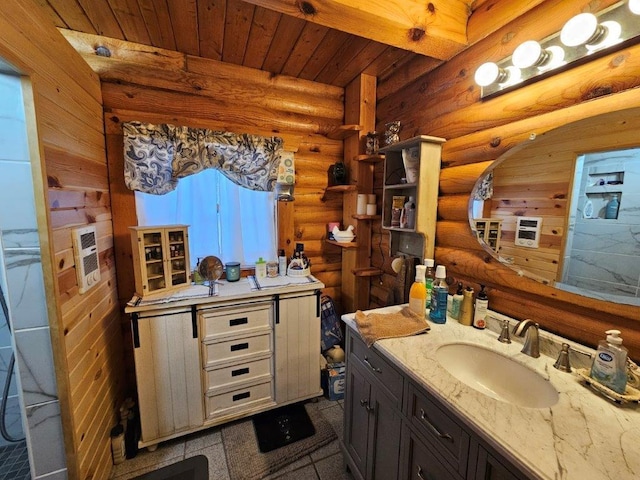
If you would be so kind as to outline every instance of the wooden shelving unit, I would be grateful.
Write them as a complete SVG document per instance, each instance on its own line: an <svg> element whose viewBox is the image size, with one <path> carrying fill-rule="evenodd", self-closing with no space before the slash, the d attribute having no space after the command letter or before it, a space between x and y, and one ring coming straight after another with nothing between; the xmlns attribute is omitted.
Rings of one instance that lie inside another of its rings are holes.
<svg viewBox="0 0 640 480"><path fill-rule="evenodd" d="M364 128L360 125L354 124L349 125L342 125L334 129L327 134L327 138L335 140L344 140L344 139L357 134Z"/></svg>

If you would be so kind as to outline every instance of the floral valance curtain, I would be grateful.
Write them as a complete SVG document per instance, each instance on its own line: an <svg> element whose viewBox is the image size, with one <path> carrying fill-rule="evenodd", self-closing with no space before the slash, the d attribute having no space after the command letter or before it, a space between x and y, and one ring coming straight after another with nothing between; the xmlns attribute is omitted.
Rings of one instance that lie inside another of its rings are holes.
<svg viewBox="0 0 640 480"><path fill-rule="evenodd" d="M259 191L274 191L282 150L283 140L279 138L217 131L166 124L153 124L137 122L123 123L124 143L124 173L126 186L132 190L159 195L167 193L175 189L179 179L199 172L209 168L215 168L233 182L246 188Z"/></svg>

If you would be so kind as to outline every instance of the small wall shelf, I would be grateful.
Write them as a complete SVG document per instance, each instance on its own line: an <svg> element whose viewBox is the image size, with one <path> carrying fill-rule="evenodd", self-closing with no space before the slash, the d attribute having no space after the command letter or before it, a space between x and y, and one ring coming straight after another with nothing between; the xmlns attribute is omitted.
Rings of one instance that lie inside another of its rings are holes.
<svg viewBox="0 0 640 480"><path fill-rule="evenodd" d="M346 185L340 185L330 186L326 187L321 198L321 201L325 201L327 193L343 193L357 190L357 186L352 184L348 184Z"/></svg>
<svg viewBox="0 0 640 480"><path fill-rule="evenodd" d="M350 242L338 242L334 240L331 240L327 239L326 242L332 245L338 246L342 248L350 249L353 248L357 248L358 246L357 242L354 241Z"/></svg>
<svg viewBox="0 0 640 480"><path fill-rule="evenodd" d="M352 269L352 272L355 276L360 277L370 277L382 275L384 273L381 269L370 267L368 268L360 268Z"/></svg>
<svg viewBox="0 0 640 480"><path fill-rule="evenodd" d="M351 218L358 220L373 220L380 219L381 217L381 215L363 215L355 214L351 216L353 217Z"/></svg>
<svg viewBox="0 0 640 480"><path fill-rule="evenodd" d="M363 129L361 125L350 124L352 125L344 125L337 127L332 130L327 134L327 138L334 140L342 140L358 133Z"/></svg>
<svg viewBox="0 0 640 480"><path fill-rule="evenodd" d="M384 161L386 156L378 154L370 155L364 154L362 155L358 155L354 157L354 161L360 162L371 163L379 163Z"/></svg>

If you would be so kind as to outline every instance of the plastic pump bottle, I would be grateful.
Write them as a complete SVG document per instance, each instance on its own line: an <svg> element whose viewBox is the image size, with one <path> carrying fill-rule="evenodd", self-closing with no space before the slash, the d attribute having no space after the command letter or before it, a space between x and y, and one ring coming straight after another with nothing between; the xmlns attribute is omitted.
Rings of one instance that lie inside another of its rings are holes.
<svg viewBox="0 0 640 480"><path fill-rule="evenodd" d="M473 319L473 327L480 329L484 329L486 326L486 318L488 307L488 296L484 290L485 286L480 284L481 289L477 296L475 304L475 309Z"/></svg>
<svg viewBox="0 0 640 480"><path fill-rule="evenodd" d="M413 229L415 225L415 201L413 196L409 196L408 201L404 205L401 215L400 224L400 228Z"/></svg>
<svg viewBox="0 0 640 480"><path fill-rule="evenodd" d="M459 323L466 326L471 326L473 321L473 298L474 290L468 285L463 292L463 298L460 310Z"/></svg>
<svg viewBox="0 0 640 480"><path fill-rule="evenodd" d="M460 318L461 309L463 298L464 298L463 293L463 284L460 282L458 282L457 287L457 291L452 297L450 316L458 321Z"/></svg>
<svg viewBox="0 0 640 480"><path fill-rule="evenodd" d="M425 259L424 264L426 268L425 275L425 284L427 297L427 301L426 307L430 309L431 301L431 294L433 283L435 279L434 264L434 259Z"/></svg>
<svg viewBox="0 0 640 480"><path fill-rule="evenodd" d="M429 317L434 323L442 324L446 323L448 292L448 286L445 280L446 278L446 268L442 265L438 265L436 269L435 280L432 288L431 297L431 303Z"/></svg>
<svg viewBox="0 0 640 480"><path fill-rule="evenodd" d="M425 284L425 271L426 267L423 265L416 265L416 275L415 280L410 289L409 296L409 308L414 312L424 318L426 310L426 297L427 299Z"/></svg>
<svg viewBox="0 0 640 480"><path fill-rule="evenodd" d="M628 352L626 348L622 346L622 340L619 330L608 330L606 339L599 342L598 349L591 368L590 376L595 380L601 384L620 394L624 394L626 389L627 379L627 372L626 363Z"/></svg>
<svg viewBox="0 0 640 480"><path fill-rule="evenodd" d="M614 194L612 199L607 203L605 211L605 219L618 219L618 212L619 206L618 195Z"/></svg>

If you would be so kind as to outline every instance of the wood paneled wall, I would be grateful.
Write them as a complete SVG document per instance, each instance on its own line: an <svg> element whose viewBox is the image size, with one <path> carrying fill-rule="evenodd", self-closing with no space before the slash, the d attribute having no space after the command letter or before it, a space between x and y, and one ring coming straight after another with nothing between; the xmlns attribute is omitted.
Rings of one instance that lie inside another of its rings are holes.
<svg viewBox="0 0 640 480"><path fill-rule="evenodd" d="M484 61L498 61L507 56L523 41L531 39L539 40L560 30L565 21L581 11L598 11L612 2L591 2L584 0L547 0L475 44L443 65L400 90L388 90L386 82L380 85L379 92L389 92L384 98L379 98L377 111L379 130L390 120L401 120L403 127L402 140L422 133L447 138L443 151L436 242L436 263L447 265L449 276L478 288L480 282L488 286L491 308L519 319L534 318L543 328L594 346L607 329L615 326L624 332L625 342L634 358L640 359L640 308L613 304L566 293L519 276L499 263L479 246L470 229L467 219L467 202L474 183L491 162L533 133L539 134L569 122L611 111L640 106L640 45L629 46L538 82L486 101L479 100L479 88L473 83L473 72ZM372 303L385 294L383 284L377 294L372 290Z"/></svg>
<svg viewBox="0 0 640 480"><path fill-rule="evenodd" d="M241 133L282 136L286 148L295 151L296 181L293 206L293 230L283 242L290 256L297 242L304 243L306 253L312 263L312 273L327 286L324 292L340 302L341 270L341 248L324 243L327 221L341 221L343 200L341 194L323 196L327 183L327 169L343 155L342 140L329 140L325 134L343 122L344 89L282 76L273 76L255 69L231 65L131 43L63 30L64 34L101 78L106 130L110 188L112 197L119 296L122 306L134 292L130 241L128 227L137 224L133 192L124 187L122 122L134 120L211 128ZM96 56L94 49L97 45L106 46L112 52L109 58ZM291 207L287 205L283 216L291 219ZM128 351L128 365L132 365L132 353ZM123 326L128 325L128 319L123 317ZM124 344L130 349L128 337Z"/></svg>
<svg viewBox="0 0 640 480"><path fill-rule="evenodd" d="M51 333L64 433L69 478L93 479L108 478L112 466L109 433L116 420L116 412L123 395L123 374L120 327L116 288L111 211L104 140L102 101L99 79L41 11L36 3L30 0L5 0L0 11L0 56L19 70L31 83L38 131L31 131L29 141L39 143L35 147L41 157L32 159L37 172L42 166L42 182L35 185L44 273ZM101 282L83 296L78 293L71 238L71 228L91 224L97 226Z"/></svg>

